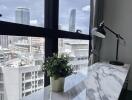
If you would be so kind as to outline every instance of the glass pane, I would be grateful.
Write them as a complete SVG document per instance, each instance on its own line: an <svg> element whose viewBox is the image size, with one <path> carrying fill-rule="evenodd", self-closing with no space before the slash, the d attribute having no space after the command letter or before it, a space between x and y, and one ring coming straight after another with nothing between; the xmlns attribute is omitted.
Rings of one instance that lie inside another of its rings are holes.
<svg viewBox="0 0 132 100"><path fill-rule="evenodd" d="M44 38L34 37L15 36L0 35L0 65L1 63L0 70L0 97L1 99L0 100L7 100L5 99L4 98L10 98L8 100L30 100L26 98L28 98L34 93L40 91L40 89L44 88L44 74L41 70L41 66L44 61L44 46L45 40Z"/></svg>
<svg viewBox="0 0 132 100"><path fill-rule="evenodd" d="M68 39L64 39L60 38L59 41L59 49L58 47L59 51L59 54L65 54L69 55L70 59L69 64L72 65L72 66L74 70L74 72L79 72L77 71L82 72L83 72L83 69L84 71L87 66L88 68L88 61L89 45L89 41L87 40L78 40Z"/></svg>
<svg viewBox="0 0 132 100"><path fill-rule="evenodd" d="M5 21L18 23L23 24L31 25L35 26L39 26L43 27L44 25L44 0L0 0L0 14L2 14L2 17L0 17L0 20Z"/></svg>
<svg viewBox="0 0 132 100"><path fill-rule="evenodd" d="M69 31L74 32L77 30L81 30L83 32L81 33L88 34L89 34L89 28L90 12L90 0L60 0L60 4L58 5L60 5L59 14L59 27L60 29Z"/></svg>

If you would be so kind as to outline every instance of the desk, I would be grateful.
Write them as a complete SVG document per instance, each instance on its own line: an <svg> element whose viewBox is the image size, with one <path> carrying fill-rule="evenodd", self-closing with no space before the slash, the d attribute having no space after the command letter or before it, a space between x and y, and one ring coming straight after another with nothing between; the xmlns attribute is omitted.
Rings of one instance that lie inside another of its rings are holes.
<svg viewBox="0 0 132 100"><path fill-rule="evenodd" d="M46 87L43 89L42 89L36 93L30 95L23 99L24 100L118 100L119 97L124 83L130 67L130 65L126 64L123 66L117 66L105 63L96 63L89 67L81 70L77 73L79 74L74 74L70 76L68 76L65 80L65 84L64 91L63 93L59 93L51 92L50 87L51 86Z"/></svg>

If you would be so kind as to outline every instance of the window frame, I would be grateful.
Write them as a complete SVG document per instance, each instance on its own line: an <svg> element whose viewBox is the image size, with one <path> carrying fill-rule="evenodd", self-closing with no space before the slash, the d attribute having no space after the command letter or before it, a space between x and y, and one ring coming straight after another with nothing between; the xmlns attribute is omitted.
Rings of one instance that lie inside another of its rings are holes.
<svg viewBox="0 0 132 100"><path fill-rule="evenodd" d="M45 60L48 57L53 55L53 53L58 53L58 39L61 38L75 39L86 40L90 40L91 42L91 34L89 34L89 35L76 32L72 32L60 30L58 30L59 8L59 0L44 0L45 12L44 10L45 17L44 22L45 20L44 26L45 26L44 28L35 26L19 24L17 23L2 21L0 21L0 35L4 35L17 36L22 36L39 37L45 37ZM48 78L46 73L45 75L45 86L48 86L50 81L49 80L49 76ZM90 46L89 49L91 48ZM91 43L90 41L89 43ZM89 51L91 51L90 49Z"/></svg>

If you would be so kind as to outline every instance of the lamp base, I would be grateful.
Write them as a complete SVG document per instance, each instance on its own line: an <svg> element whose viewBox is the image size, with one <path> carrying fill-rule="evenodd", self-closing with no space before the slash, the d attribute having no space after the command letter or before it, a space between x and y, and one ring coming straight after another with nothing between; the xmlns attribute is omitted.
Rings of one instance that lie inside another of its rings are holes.
<svg viewBox="0 0 132 100"><path fill-rule="evenodd" d="M110 61L109 63L113 65L123 66L125 64L123 62L115 61Z"/></svg>

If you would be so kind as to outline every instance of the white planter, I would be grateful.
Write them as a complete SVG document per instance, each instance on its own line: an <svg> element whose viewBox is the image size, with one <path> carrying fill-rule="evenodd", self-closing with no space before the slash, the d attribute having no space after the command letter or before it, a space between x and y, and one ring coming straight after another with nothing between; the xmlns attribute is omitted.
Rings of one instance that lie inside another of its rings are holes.
<svg viewBox="0 0 132 100"><path fill-rule="evenodd" d="M57 92L63 92L64 88L64 82L65 78L63 77L56 79L56 80L52 77L50 78L50 82L52 90L52 91Z"/></svg>

